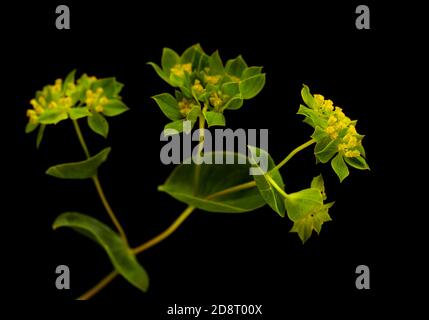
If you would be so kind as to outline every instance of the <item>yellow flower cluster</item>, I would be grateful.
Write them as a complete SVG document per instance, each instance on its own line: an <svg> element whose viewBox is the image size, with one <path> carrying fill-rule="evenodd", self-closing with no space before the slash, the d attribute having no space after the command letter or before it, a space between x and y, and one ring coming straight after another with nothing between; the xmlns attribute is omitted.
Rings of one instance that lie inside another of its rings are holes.
<svg viewBox="0 0 429 320"><path fill-rule="evenodd" d="M177 64L169 71L175 75L181 78L184 77L185 73L185 72L189 74L192 73L192 65L191 63L188 63L184 64Z"/></svg>
<svg viewBox="0 0 429 320"><path fill-rule="evenodd" d="M219 81L221 77L220 75L209 75L205 74L204 77L205 82L208 84L216 85Z"/></svg>
<svg viewBox="0 0 429 320"><path fill-rule="evenodd" d="M218 93L214 92L213 92L210 97L209 100L211 104L212 104L215 109L218 109L221 105L222 107L223 101L221 97L219 97Z"/></svg>
<svg viewBox="0 0 429 320"><path fill-rule="evenodd" d="M62 93L62 79L57 79L54 85L50 85L46 86L40 94L37 99L31 99L30 103L34 109L27 110L27 115L30 119L30 123L37 124L39 116L47 110L56 110L54 109L66 110L70 109L72 105L72 99L70 96L71 93L65 94ZM47 101L49 96L49 102Z"/></svg>
<svg viewBox="0 0 429 320"><path fill-rule="evenodd" d="M334 106L332 100L325 100L323 96L315 93L314 98L316 103L314 110L323 118L327 121L327 126L325 132L329 135L332 140L337 139L341 131L346 130L345 134L342 138L338 146L338 151L346 157L355 157L360 156L360 152L356 149L361 145L361 139L357 132L354 124L349 117L346 116L340 107Z"/></svg>
<svg viewBox="0 0 429 320"><path fill-rule="evenodd" d="M85 102L89 108L96 111L97 112L103 112L104 110L104 105L106 105L109 101L109 99L104 95L104 91L103 88L99 87L100 88L97 88L95 92L89 88L86 92L86 98Z"/></svg>
<svg viewBox="0 0 429 320"><path fill-rule="evenodd" d="M178 104L180 112L183 117L186 117L192 109L191 102L185 98L183 98Z"/></svg>
<svg viewBox="0 0 429 320"><path fill-rule="evenodd" d="M196 79L194 82L194 85L192 86L192 90L196 92L198 94L202 94L205 90L200 81L201 80Z"/></svg>

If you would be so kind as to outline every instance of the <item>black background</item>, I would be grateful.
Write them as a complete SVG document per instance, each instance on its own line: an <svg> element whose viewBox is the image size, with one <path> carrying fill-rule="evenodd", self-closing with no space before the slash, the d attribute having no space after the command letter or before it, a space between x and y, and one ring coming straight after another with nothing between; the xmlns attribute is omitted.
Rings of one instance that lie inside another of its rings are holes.
<svg viewBox="0 0 429 320"><path fill-rule="evenodd" d="M358 119L358 131L366 136L364 142L371 171L354 171L341 185L329 165L315 165L311 150L304 151L291 161L283 172L289 191L307 187L312 177L322 172L325 178L329 200L337 201L331 212L333 221L325 224L320 236L315 235L303 246L296 234L289 233L292 223L279 217L267 207L245 214L217 214L198 211L170 238L139 257L152 279L148 294L143 294L121 279L117 279L94 298L93 302L123 301L137 308L142 315L153 312L158 319L170 304L262 304L267 318L286 314L300 303L312 305L342 300L361 306L400 292L391 276L393 266L402 261L398 254L399 238L391 222L402 212L401 203L392 203L391 196L398 186L399 174L391 161L392 145L401 140L389 131L393 122L394 103L385 97L398 94L395 80L401 70L398 39L407 37L395 25L389 8L371 5L371 30L356 30L354 10L359 3L335 4L304 3L300 5L264 3L179 2L138 5L122 1L113 3L70 1L7 7L2 12L8 23L2 28L7 44L5 69L9 85L7 91L8 114L6 143L11 143L4 175L12 181L5 195L13 204L15 214L8 215L9 227L5 227L12 248L11 281L17 283L9 295L58 303L73 300L112 270L105 253L95 244L70 230L51 231L51 223L60 212L74 210L90 214L109 224L91 181L61 181L43 175L46 168L54 164L83 159L83 154L68 120L47 128L40 150L35 149L35 134L26 135L23 130L27 121L25 113L35 92L73 69L100 77L116 76L125 86L121 95L131 111L110 120L110 132L107 141L83 127L92 153L110 144L114 149L99 173L109 199L127 232L131 244L140 244L165 229L186 206L157 191L156 187L163 183L174 167L160 164L159 153L162 146L158 136L167 121L150 97L155 94L174 91L159 78L146 61L160 62L162 48L166 46L180 52L198 41L209 54L218 48L224 61L241 53L249 65L262 65L268 77L263 92L239 110L225 112L229 128L269 128L269 152L278 162L291 150L308 139L311 129L295 114L301 101L300 92L303 83L332 100L353 119ZM71 30L56 30L55 25L55 9L57 4L69 4L71 11ZM55 266L65 264L71 268L71 289L60 291L55 288ZM361 264L369 265L371 272L371 289L360 291L355 288L355 267Z"/></svg>

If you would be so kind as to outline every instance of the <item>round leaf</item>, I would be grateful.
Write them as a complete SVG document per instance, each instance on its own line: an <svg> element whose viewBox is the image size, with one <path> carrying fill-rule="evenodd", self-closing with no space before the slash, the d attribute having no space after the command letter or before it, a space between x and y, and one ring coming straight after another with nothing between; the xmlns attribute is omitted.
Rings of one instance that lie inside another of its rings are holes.
<svg viewBox="0 0 429 320"><path fill-rule="evenodd" d="M195 163L189 164L182 164L176 167L163 186L159 186L159 190L167 193L176 199L199 209L211 212L236 213L251 211L263 206L265 202L259 193L258 189L254 187L222 195L218 194L221 192L232 187L246 183L252 182L253 178L249 173L250 166L245 155L234 153L215 152L211 153L206 153L205 157L212 160L213 164L206 164L196 165ZM216 157L223 160L223 164L215 164ZM232 164L226 164L226 156L230 156ZM199 179L194 178L197 172L199 172ZM238 160L245 163L239 165Z"/></svg>

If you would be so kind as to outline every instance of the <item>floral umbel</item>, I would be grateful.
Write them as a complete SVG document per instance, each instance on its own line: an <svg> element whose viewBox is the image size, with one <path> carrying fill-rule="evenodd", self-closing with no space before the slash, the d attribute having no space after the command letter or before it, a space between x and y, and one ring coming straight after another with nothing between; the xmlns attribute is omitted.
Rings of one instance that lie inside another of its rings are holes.
<svg viewBox="0 0 429 320"><path fill-rule="evenodd" d="M200 45L196 44L185 50L180 56L172 49L164 48L161 60L161 67L152 62L148 62L161 78L176 89L174 97L168 93L163 93L153 97L163 113L172 121L165 126L165 129L176 129L172 131L164 131L177 133L183 131L183 121L190 120L193 127L201 113L209 126L225 126L225 120L224 111L229 110L235 110L243 107L243 101L255 97L262 89L265 84L265 75L262 71L262 67L249 67L241 56L228 60L224 66L218 51L209 55L204 52Z"/></svg>
<svg viewBox="0 0 429 320"><path fill-rule="evenodd" d="M360 170L370 169L365 159L365 151L362 145L362 140L364 136L359 134L356 130L356 120L352 120L344 114L342 108L335 106L331 100L325 99L322 95L318 94L312 95L308 87L304 85L301 94L306 106L301 104L298 113L305 116L304 122L310 125L315 129L312 137L316 142L315 151L315 155L318 162L326 163L331 159L331 165L341 181L348 177L349 173L346 163L350 166Z"/></svg>
<svg viewBox="0 0 429 320"><path fill-rule="evenodd" d="M33 108L27 110L27 115L29 119L26 129L27 133L31 132L40 126L38 138L38 144L40 144L45 126L58 123L67 119L75 120L87 117L89 127L96 133L106 137L108 133L108 123L104 116L112 117L120 114L128 110L127 106L123 103L119 94L122 89L123 85L114 78L106 78L98 79L93 76L90 77L84 74L75 82L75 69L67 75L64 81L58 78L53 85L47 85L41 90L36 92L35 97L29 101Z"/></svg>

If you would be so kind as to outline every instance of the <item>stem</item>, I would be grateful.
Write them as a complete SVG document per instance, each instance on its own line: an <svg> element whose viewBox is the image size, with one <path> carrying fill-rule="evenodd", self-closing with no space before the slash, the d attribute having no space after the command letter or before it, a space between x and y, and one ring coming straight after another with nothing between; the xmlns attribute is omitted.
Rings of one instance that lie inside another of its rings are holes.
<svg viewBox="0 0 429 320"><path fill-rule="evenodd" d="M93 181L97 191L105 209L119 233L121 237L125 242L128 245L128 241L125 232L113 211L105 195L99 180L98 175L96 175L92 177Z"/></svg>
<svg viewBox="0 0 429 320"><path fill-rule="evenodd" d="M204 145L205 135L205 120L204 113L207 109L208 108L207 103L203 108L199 116L199 141L197 155L198 162L199 162L202 155L202 153ZM194 187L194 193L196 193L198 189L199 185L201 167L198 163L195 168Z"/></svg>
<svg viewBox="0 0 429 320"><path fill-rule="evenodd" d="M160 242L166 238L174 232L196 208L191 207L187 207L183 212L166 230L154 238L135 248L133 251L134 254L138 254L152 247ZM85 300L90 298L100 291L115 278L119 274L115 271L113 271L99 282L99 283L78 298L78 300ZM205 198L210 199L223 195L247 189L255 186L257 184L253 181L251 181L246 183L229 188L210 195Z"/></svg>
<svg viewBox="0 0 429 320"><path fill-rule="evenodd" d="M138 254L154 246L168 237L180 226L195 209L195 207L189 206L184 210L181 214L167 229L157 236L148 241L141 245L133 249L132 250L134 254Z"/></svg>
<svg viewBox="0 0 429 320"><path fill-rule="evenodd" d="M97 174L95 174L92 178L98 194L104 207L113 223L118 231L122 239L128 244L127 238L125 233L122 227L112 209L105 195ZM84 138L77 120L72 120L74 127L83 150L87 158L91 157L90 156L89 150L86 143Z"/></svg>
<svg viewBox="0 0 429 320"><path fill-rule="evenodd" d="M285 159L284 159L274 168L270 171L277 170L278 170L288 162L294 155L311 145L317 141L314 139L312 139L299 146L292 151L287 155Z"/></svg>
<svg viewBox="0 0 429 320"><path fill-rule="evenodd" d="M91 157L87 146L83 136L79 125L77 121L78 120L72 120L74 127L78 137L80 143L87 158Z"/></svg>
<svg viewBox="0 0 429 320"><path fill-rule="evenodd" d="M288 194L278 186L278 185L272 178L268 173L267 175L265 175L266 178L273 187L285 198L288 198Z"/></svg>
<svg viewBox="0 0 429 320"><path fill-rule="evenodd" d="M75 300L87 300L91 298L95 295L110 283L118 274L116 271L113 271L110 273L105 277L96 285L92 288L87 291Z"/></svg>

